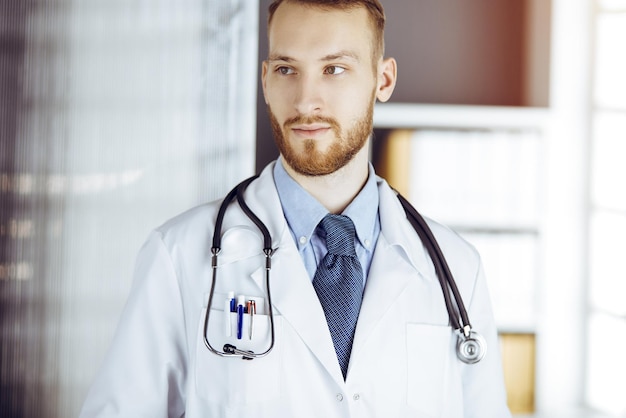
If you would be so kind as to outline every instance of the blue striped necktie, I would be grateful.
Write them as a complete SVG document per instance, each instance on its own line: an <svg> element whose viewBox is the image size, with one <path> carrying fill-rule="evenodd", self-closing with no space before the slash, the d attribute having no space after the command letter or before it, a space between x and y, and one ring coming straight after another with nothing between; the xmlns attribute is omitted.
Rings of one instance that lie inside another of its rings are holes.
<svg viewBox="0 0 626 418"><path fill-rule="evenodd" d="M347 372L353 341L354 334L362 300L363 290L363 272L355 251L355 226L348 216L328 214L322 220L318 226L326 233L327 253L318 266L313 281L313 286L316 291L325 314L341 370L345 379Z"/></svg>

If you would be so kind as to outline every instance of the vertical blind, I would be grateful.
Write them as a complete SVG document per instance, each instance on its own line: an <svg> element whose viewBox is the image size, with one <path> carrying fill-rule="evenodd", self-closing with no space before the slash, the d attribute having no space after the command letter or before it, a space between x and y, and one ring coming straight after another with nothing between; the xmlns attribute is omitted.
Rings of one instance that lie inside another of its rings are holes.
<svg viewBox="0 0 626 418"><path fill-rule="evenodd" d="M135 254L151 228L189 207L222 196L233 184L254 172L258 13L258 1L245 0L10 0L0 3L0 401L2 417L75 417L110 341L129 288Z"/></svg>

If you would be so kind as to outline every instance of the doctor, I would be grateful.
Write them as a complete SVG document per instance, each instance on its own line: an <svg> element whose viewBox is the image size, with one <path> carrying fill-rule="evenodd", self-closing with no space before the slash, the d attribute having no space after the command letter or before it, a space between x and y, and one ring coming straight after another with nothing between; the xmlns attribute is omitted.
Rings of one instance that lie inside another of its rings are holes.
<svg viewBox="0 0 626 418"><path fill-rule="evenodd" d="M449 263L475 329L483 335L489 347L484 358L474 365L460 362L455 352L455 341L433 265L392 190L383 179L376 176L368 160L374 102L389 100L396 82L396 61L383 58L384 14L378 0L331 1L277 0L269 7L269 55L262 68L263 89L280 155L245 191L245 200L252 211L268 226L274 250L270 280L275 333L274 348L263 358L242 361L241 357L221 357L209 351L205 344L205 309L211 313L206 330L208 340L219 348L228 341L258 353L268 348L271 338L268 303L264 275L263 236L235 202L227 209L222 227L222 245L212 306L206 306L212 279L211 239L220 202L205 204L170 220L152 233L138 255L133 286L112 346L84 404L81 417L233 417L258 418L303 417L348 418L385 417L508 418L496 332L480 258L474 249L449 229L428 221ZM358 291L356 303L358 319L347 349L336 349L319 288L318 270L329 247L322 221L328 213L345 215L354 227ZM227 300L239 297L256 302L256 315L245 314L242 325L238 324L240 314L229 312ZM342 367L339 353L347 354L347 363Z"/></svg>

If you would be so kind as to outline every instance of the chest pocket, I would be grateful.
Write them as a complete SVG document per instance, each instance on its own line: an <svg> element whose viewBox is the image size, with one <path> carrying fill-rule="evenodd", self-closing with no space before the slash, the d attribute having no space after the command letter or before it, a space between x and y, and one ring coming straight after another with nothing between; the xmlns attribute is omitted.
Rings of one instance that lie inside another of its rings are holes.
<svg viewBox="0 0 626 418"><path fill-rule="evenodd" d="M243 360L240 356L222 357L209 351L204 342L204 323L205 307L199 320L196 349L195 382L197 393L208 402L229 406L240 406L256 403L266 403L275 401L279 398L281 391L280 373L281 369L281 337L282 321L280 315L274 315L275 343L271 352L264 357L252 360ZM271 329L269 315L259 314L254 316L252 340L249 335L249 315L244 315L242 339L237 339L237 313L229 313L213 308L210 313L207 335L212 346L221 352L225 343L235 345L238 349L249 350L258 353L266 351L271 342ZM231 326L230 336L227 335L227 323Z"/></svg>
<svg viewBox="0 0 626 418"><path fill-rule="evenodd" d="M407 327L407 341L408 359L407 363L408 373L407 401L410 407L420 412L420 416L429 417L442 417L444 401L451 402L445 399L446 389L448 383L450 355L450 344L452 333L450 326L433 325L409 323Z"/></svg>

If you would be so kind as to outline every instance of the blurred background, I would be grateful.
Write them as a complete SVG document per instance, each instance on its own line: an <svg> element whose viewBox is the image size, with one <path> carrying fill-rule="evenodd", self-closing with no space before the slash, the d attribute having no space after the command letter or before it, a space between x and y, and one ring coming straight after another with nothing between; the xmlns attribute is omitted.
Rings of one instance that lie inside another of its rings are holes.
<svg viewBox="0 0 626 418"><path fill-rule="evenodd" d="M4 0L0 5L0 411L1 417L75 417L110 341L129 289L135 255L150 230L186 208L220 197L238 181L262 169L277 156L258 84L259 62L267 53L265 17L269 0ZM376 107L372 160L378 170L424 214L451 226L478 247L484 260L498 324L510 406L518 417L565 418L626 417L626 302L626 268L621 258L626 248L626 150L626 0L437 0L383 0L388 18L386 54L399 60L399 82L391 102Z"/></svg>

